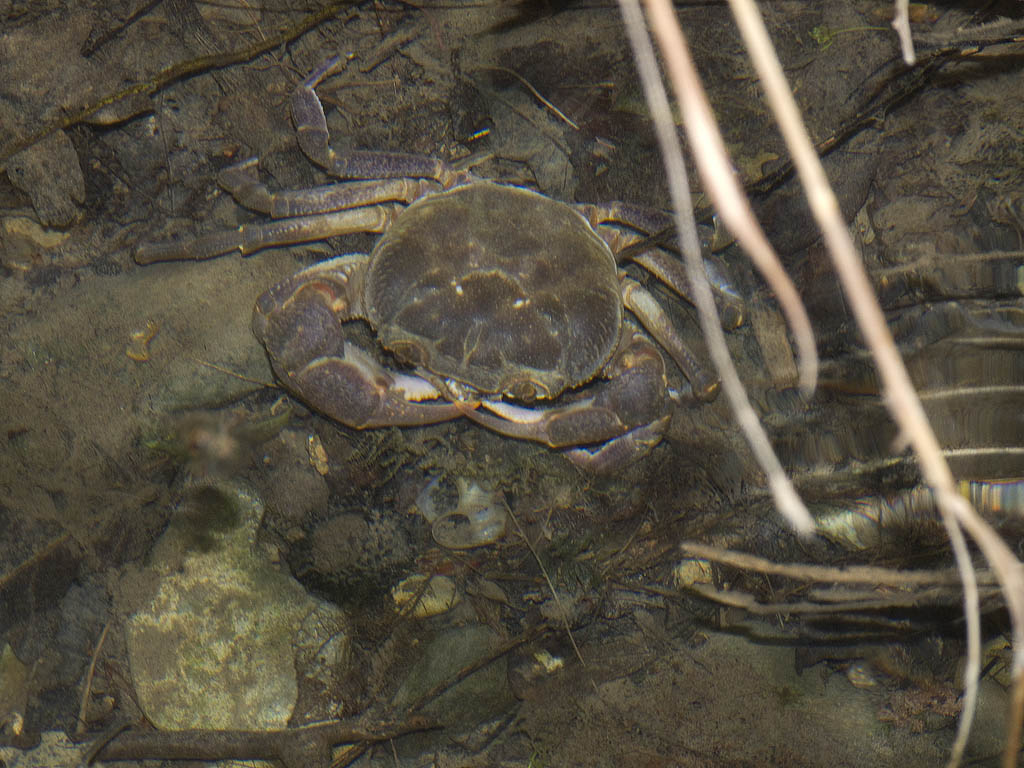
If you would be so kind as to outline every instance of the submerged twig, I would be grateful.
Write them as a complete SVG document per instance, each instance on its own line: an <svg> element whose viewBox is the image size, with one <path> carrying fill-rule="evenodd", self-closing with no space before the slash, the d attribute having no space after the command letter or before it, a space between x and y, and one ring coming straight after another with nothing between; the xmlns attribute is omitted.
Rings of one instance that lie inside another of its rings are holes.
<svg viewBox="0 0 1024 768"><path fill-rule="evenodd" d="M443 680L421 696L405 710L410 713L416 713L467 678L498 660L512 651L555 629L545 622L534 626L522 634L506 641L486 655L466 665L455 674Z"/></svg>
<svg viewBox="0 0 1024 768"><path fill-rule="evenodd" d="M90 661L85 680L82 694L79 714L75 732L80 735L84 732L87 721L87 717L88 703L92 688L92 683L94 675L96 662L102 649L110 627L110 621L107 621L103 628L92 655Z"/></svg>
<svg viewBox="0 0 1024 768"><path fill-rule="evenodd" d="M542 95L523 77L513 70L505 67L495 66L483 67L488 70L503 72L517 79L535 98L556 115L556 116L575 130L579 130L579 125L567 116L551 102Z"/></svg>
<svg viewBox="0 0 1024 768"><path fill-rule="evenodd" d="M127 731L87 751L82 761L87 765L98 759L105 761L153 759L174 760L277 760L288 768L329 768L332 750L337 745L351 743L374 743L391 739L405 734L437 728L437 723L417 715L401 723L384 723L372 726L342 721L319 723L296 728L260 731L224 730Z"/></svg>
<svg viewBox="0 0 1024 768"><path fill-rule="evenodd" d="M561 616L566 633L577 658L582 666L587 666L573 635L569 616L547 571L533 544L529 539L514 513L509 509L509 514L518 532L530 551L542 574Z"/></svg>
<svg viewBox="0 0 1024 768"><path fill-rule="evenodd" d="M960 582L958 571L952 569L930 570L897 570L873 566L849 566L841 568L809 564L796 564L778 563L758 556L694 542L684 542L680 546L685 555L708 560L740 569L806 581L816 581L849 584L872 584L896 587L952 585ZM980 584L989 585L997 583L995 575L987 570L977 574Z"/></svg>
<svg viewBox="0 0 1024 768"><path fill-rule="evenodd" d="M238 373L228 368L215 363L186 355L195 363L244 382L253 384L268 389L280 389L279 385L275 383L249 377Z"/></svg>
<svg viewBox="0 0 1024 768"><path fill-rule="evenodd" d="M886 611L896 608L911 608L929 605L946 605L960 597L960 589L953 590L949 587L935 587L913 592L895 592L856 599L817 602L813 600L768 602L760 602L751 594L734 589L717 588L710 585L692 584L684 588L688 591L719 604L739 608L756 615L830 615ZM997 587L988 587L985 592L986 597L997 596L999 591Z"/></svg>
<svg viewBox="0 0 1024 768"><path fill-rule="evenodd" d="M275 48L290 42L333 16L343 8L356 4L358 0L337 0L315 13L310 14L294 25L271 37L256 44L238 50L213 54L175 63L163 68L150 79L106 95L67 114L42 125L39 129L21 139L17 139L0 150L0 170L4 169L7 162L15 155L60 130L66 129L87 119L102 109L137 95L151 96L172 84L208 71L248 61Z"/></svg>

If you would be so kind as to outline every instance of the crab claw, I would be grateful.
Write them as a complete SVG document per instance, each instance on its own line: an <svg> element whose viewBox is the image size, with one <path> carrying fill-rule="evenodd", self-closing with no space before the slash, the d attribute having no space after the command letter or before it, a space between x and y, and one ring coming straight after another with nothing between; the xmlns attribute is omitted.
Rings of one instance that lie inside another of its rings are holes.
<svg viewBox="0 0 1024 768"><path fill-rule="evenodd" d="M422 426L450 420L464 414L464 409L447 402L419 402L441 398L440 393L428 382L420 377L389 371L352 343L345 342L343 354L317 358L293 371L282 371L275 368L277 375L287 382L290 390L301 392L303 400L324 415L354 428L369 428L389 426Z"/></svg>
<svg viewBox="0 0 1024 768"><path fill-rule="evenodd" d="M666 415L650 423L617 434L600 442L593 448L574 448L564 451L565 457L583 469L598 474L613 471L644 456L661 441L670 421L670 416ZM567 414L565 409L558 409L557 415L549 412L540 418L527 423L506 420L475 409L476 404L456 403L462 415L477 423L503 435L543 442L553 447L562 447L582 442L578 440L556 445L551 438L574 420L574 427L579 427L594 414L587 411L589 404L581 403L579 408ZM482 406L493 410L495 405L484 402ZM510 409L506 406L498 409L507 415ZM575 434L578 438L583 433L576 430ZM518 411L530 410L513 406Z"/></svg>
<svg viewBox="0 0 1024 768"><path fill-rule="evenodd" d="M478 404L491 413L473 407L473 403L455 403L462 415L480 425L505 436L540 442L554 448L600 442L622 435L628 428L616 415L595 405L593 397L565 406L543 410L528 408L504 402L483 401Z"/></svg>
<svg viewBox="0 0 1024 768"><path fill-rule="evenodd" d="M644 454L659 442L668 424L665 408L667 390L664 361L654 346L643 336L635 335L608 366L608 380L592 386L593 395L562 406L546 408L529 408L502 401L487 401L454 404L465 417L501 435L540 442L554 448L595 445L593 450L578 449L568 452L569 458L578 464L599 471L612 469Z"/></svg>
<svg viewBox="0 0 1024 768"><path fill-rule="evenodd" d="M565 451L566 457L576 465L595 474L607 473L638 459L645 455L661 441L670 421L670 416L667 415L651 423L634 429L616 438L609 440L594 450L578 448Z"/></svg>
<svg viewBox="0 0 1024 768"><path fill-rule="evenodd" d="M310 267L268 291L258 299L253 318L253 331L264 345L275 373L287 389L320 413L353 428L427 425L457 418L464 412L444 400L437 388L421 377L387 369L346 337L347 324L358 316L358 294L352 296L352 281L358 283L365 260L361 257L342 257Z"/></svg>

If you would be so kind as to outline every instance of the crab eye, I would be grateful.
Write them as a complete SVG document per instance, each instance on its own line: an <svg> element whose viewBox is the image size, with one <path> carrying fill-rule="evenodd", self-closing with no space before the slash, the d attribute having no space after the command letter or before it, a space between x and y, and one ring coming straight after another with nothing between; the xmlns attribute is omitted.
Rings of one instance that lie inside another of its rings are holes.
<svg viewBox="0 0 1024 768"><path fill-rule="evenodd" d="M550 397L549 391L541 384L531 379L521 379L510 382L505 391L515 399L525 402L529 402Z"/></svg>
<svg viewBox="0 0 1024 768"><path fill-rule="evenodd" d="M396 341L389 344L389 349L400 362L412 366L423 366L427 364L428 357L425 351L421 345L412 341Z"/></svg>

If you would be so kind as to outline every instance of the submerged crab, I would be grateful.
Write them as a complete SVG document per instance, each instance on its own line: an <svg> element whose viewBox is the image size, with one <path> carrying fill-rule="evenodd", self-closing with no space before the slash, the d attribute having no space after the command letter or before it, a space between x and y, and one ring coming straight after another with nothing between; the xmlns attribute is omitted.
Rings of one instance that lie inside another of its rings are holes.
<svg viewBox="0 0 1024 768"><path fill-rule="evenodd" d="M693 360L668 317L652 295L618 267L615 252L647 232L664 228L666 216L623 204L572 206L521 188L488 182L432 158L390 153L337 153L330 147L323 108L313 89L337 65L334 59L310 75L293 94L292 110L300 146L309 158L337 178L371 179L272 194L257 178L256 159L225 170L218 179L239 203L275 219L185 241L142 246L138 262L207 258L237 250L244 254L269 246L316 240L353 232L384 232L370 254L341 256L310 266L258 297L252 328L266 348L275 372L288 390L323 414L354 428L431 424L463 416L502 434L568 449L572 460L598 470L617 466L651 449L660 439L668 423L665 363L652 338L675 359L698 398L712 398L718 383ZM365 319L385 349L411 370L404 372L384 367L350 340L345 324ZM634 259L681 295L686 287L678 260L662 251L647 251ZM739 311L723 280L718 280L720 292ZM626 319L626 309L640 322L646 333Z"/></svg>

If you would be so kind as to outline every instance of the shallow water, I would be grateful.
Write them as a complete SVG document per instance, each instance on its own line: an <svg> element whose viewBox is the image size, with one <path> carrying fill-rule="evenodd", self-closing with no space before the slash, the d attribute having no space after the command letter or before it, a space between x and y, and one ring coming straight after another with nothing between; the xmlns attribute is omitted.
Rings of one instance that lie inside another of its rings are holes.
<svg viewBox="0 0 1024 768"><path fill-rule="evenodd" d="M234 522L212 488L241 481L266 509L252 547L259 564L340 613L339 631L322 638L296 618L294 647L322 650L280 659L293 725L369 712L381 721L403 721L407 707L482 658L489 683L431 712L447 729L394 742L404 765L436 752L453 764L707 765L760 764L932 765L946 757L955 710L959 596L951 592L937 605L814 618L719 607L708 589L726 589L772 604L805 599L805 585L718 566L681 593L672 579L682 540L710 543L781 561L867 563L939 568L949 558L925 508L893 501L917 492L918 474L898 445L839 291L786 187L755 201L809 305L823 354L822 388L809 403L794 395L792 354L777 309L738 253L719 254L749 308L747 322L728 336L744 380L800 490L820 513L867 519L872 546L863 552L822 539L798 543L777 518L724 402L672 401L666 438L643 459L604 476L581 472L555 449L500 436L464 419L427 427L353 430L320 417L281 389L250 326L256 297L301 268L334 254L369 252L372 233L203 261L137 265L138 246L261 221L217 189L217 171L253 155L270 189L311 187L328 181L299 151L288 115L289 94L304 75L338 52L356 56L319 87L335 147L474 159L473 172L569 201L666 205L662 171L614 8L570 6L537 14L497 5L412 9L358 5L266 55L182 80L100 124L77 124L10 164L0 188L0 734L21 747L61 730L94 734L141 716L133 689L162 672L132 658L131 616L149 615L161 585L158 539L171 524L195 530L194 550L207 553ZM984 64L913 92L877 126L845 142L828 160L838 193L951 461L1014 545L1019 535L1024 327L1020 301L1021 182L1019 62ZM6 142L167 65L269 36L303 14L200 6L201 19L159 7L125 28L88 7L0 11L0 118ZM839 34L825 51L811 42L810 29L878 27L849 6L768 8L769 24L816 136L824 139L862 101L864 83L896 50L884 31ZM742 179L753 182L784 157L724 8L681 9ZM504 533L467 550L445 549L413 508L436 479L487 488L509 509ZM391 591L410 576L444 576L455 589L450 609L418 615ZM632 264L626 270L654 294L699 360L707 358L688 305ZM997 752L1003 689L987 679L973 756ZM16 748L0 747L3 762L55 762ZM384 744L367 747L360 766L396 759ZM669 361L668 386L685 393L687 381ZM369 328L357 327L351 339L374 350ZM451 660L430 662L443 646L450 639ZM826 649L801 661L794 647Z"/></svg>

